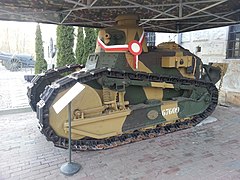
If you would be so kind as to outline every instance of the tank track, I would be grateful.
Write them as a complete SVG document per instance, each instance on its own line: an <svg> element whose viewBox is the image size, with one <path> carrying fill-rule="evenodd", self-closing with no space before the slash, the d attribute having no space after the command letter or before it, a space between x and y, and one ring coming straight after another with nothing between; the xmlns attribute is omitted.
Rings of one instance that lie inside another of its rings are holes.
<svg viewBox="0 0 240 180"><path fill-rule="evenodd" d="M75 64L71 64L73 65L68 65L58 68L54 69L50 69L45 72L42 74L37 75L33 78L31 82L32 84L28 89L27 95L28 97L29 103L33 111L36 111L36 105L40 98L41 93L42 93L47 85L49 85L56 80L60 78L61 78L63 73L71 73L75 71L79 68L83 68L83 65Z"/></svg>
<svg viewBox="0 0 240 180"><path fill-rule="evenodd" d="M48 120L48 109L59 91L66 89L72 86L77 82L84 83L105 76L113 78L121 78L119 79L127 78L133 80L142 80L158 82L165 82L174 84L176 83L180 83L184 85L193 85L199 87L203 87L207 88L211 97L211 103L205 111L200 114L194 116L190 119L182 121L177 121L173 123L167 124L161 124L157 125L155 129L150 129L143 131L135 131L131 133L123 134L119 136L112 137L99 140L97 139L86 138L78 140L72 140L71 146L73 150L77 151L92 150L99 150L112 148L117 146L139 141L162 135L184 129L189 128L198 124L212 113L217 105L218 99L218 91L213 83L200 80L189 79L185 78L173 77L156 74L151 74L140 72L127 72L119 70L103 68L96 70L83 73L79 72L78 73L74 73L70 76L57 80L54 85L46 87L45 91L42 95L41 100L38 105L37 112L37 118L38 116L41 132L46 136L47 140L48 140L53 142L55 146L63 148L68 148L68 140L69 139L57 136L53 129L50 126Z"/></svg>

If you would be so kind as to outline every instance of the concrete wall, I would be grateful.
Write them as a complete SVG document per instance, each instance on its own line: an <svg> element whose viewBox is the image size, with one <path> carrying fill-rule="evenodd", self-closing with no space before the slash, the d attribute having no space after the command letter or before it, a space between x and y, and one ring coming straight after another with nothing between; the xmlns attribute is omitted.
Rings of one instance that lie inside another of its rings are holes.
<svg viewBox="0 0 240 180"><path fill-rule="evenodd" d="M229 27L222 27L220 28L215 28L206 30L202 30L184 33L178 35L176 34L161 33L157 33L156 38L156 44L166 41L174 41L184 47L188 49L193 53L200 57L205 64L212 62L217 63L228 63L228 69L224 77L219 99L220 103L228 103L236 105L240 105L240 59L226 59L226 54L228 35L228 31ZM201 47L201 52L197 52L196 49L197 46ZM219 86L219 83L216 84Z"/></svg>

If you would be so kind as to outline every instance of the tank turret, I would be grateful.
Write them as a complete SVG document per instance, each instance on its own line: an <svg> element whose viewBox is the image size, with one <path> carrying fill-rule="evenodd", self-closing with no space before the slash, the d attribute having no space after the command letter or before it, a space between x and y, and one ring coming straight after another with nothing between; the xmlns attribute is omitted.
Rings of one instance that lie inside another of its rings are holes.
<svg viewBox="0 0 240 180"><path fill-rule="evenodd" d="M101 68L106 67L117 68L123 70L134 71L138 71L150 73L159 73L169 75L171 74L191 78L199 78L202 65L201 59L191 53L177 44L173 42L164 43L160 44L155 48L148 50L147 44L144 36L144 32L143 28L138 26L139 18L134 15L121 15L116 18L116 25L112 27L108 27L100 30L97 40L95 54L89 56L89 59L87 63L87 68L91 69L94 68Z"/></svg>
<svg viewBox="0 0 240 180"><path fill-rule="evenodd" d="M96 48L96 52L115 52L113 53L125 52L125 59L127 60L127 64L133 69L139 69L139 62L138 58L141 53L144 52L148 52L146 41L144 37L144 32L143 28L138 26L139 19L137 16L133 15L120 15L115 19L116 21L116 25L112 27L106 28L99 31Z"/></svg>

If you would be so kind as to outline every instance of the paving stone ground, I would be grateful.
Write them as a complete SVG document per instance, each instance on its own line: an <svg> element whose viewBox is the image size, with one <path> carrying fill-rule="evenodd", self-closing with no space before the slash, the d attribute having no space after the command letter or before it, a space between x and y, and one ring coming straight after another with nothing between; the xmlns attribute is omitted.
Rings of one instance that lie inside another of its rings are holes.
<svg viewBox="0 0 240 180"><path fill-rule="evenodd" d="M24 75L30 75L34 73L34 69L27 69L23 68L21 71L15 72L11 72L8 70L0 63L0 111L3 111L11 109L21 108L25 107L29 107L28 100L26 95L27 91L27 86L31 85L30 84L24 80Z"/></svg>
<svg viewBox="0 0 240 180"><path fill-rule="evenodd" d="M45 137L40 133L37 127L37 120L33 112L18 114L4 115L0 116L0 179L6 180L11 179L55 179L108 180L116 180L120 179L127 180L137 179L144 180L158 180L181 179L185 180L192 179L212 180L240 179L240 135L239 131L240 127L240 107L226 107L219 106L212 115L218 120L203 125L163 136L118 147L113 149L94 152L73 152L72 157L73 161L82 164L82 170L70 178L61 174L59 169L61 165L67 161L67 150L57 148L50 142L46 141Z"/></svg>

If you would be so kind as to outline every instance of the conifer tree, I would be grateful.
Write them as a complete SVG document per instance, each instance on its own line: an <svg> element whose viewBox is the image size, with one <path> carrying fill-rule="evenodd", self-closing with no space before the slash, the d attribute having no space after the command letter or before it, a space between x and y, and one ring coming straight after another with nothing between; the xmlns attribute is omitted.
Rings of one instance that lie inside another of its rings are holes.
<svg viewBox="0 0 240 180"><path fill-rule="evenodd" d="M44 58L44 53L42 37L40 26L39 23L36 28L35 47L36 59L35 68L35 74L38 74L42 72L47 69L47 63Z"/></svg>
<svg viewBox="0 0 240 180"><path fill-rule="evenodd" d="M83 64L85 64L87 60L88 55L92 53L94 53L96 45L96 32L94 28L84 28L85 33L84 46Z"/></svg>
<svg viewBox="0 0 240 180"><path fill-rule="evenodd" d="M71 64L76 63L73 50L74 42L74 28L71 26L58 25L57 30L57 66L64 66L67 64Z"/></svg>
<svg viewBox="0 0 240 180"><path fill-rule="evenodd" d="M99 28L95 28L95 33L96 39L98 36L98 34L100 29Z"/></svg>
<svg viewBox="0 0 240 180"><path fill-rule="evenodd" d="M84 36L83 29L82 27L78 27L77 41L75 53L76 57L76 62L79 64L85 64L83 60L84 56Z"/></svg>

